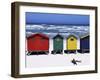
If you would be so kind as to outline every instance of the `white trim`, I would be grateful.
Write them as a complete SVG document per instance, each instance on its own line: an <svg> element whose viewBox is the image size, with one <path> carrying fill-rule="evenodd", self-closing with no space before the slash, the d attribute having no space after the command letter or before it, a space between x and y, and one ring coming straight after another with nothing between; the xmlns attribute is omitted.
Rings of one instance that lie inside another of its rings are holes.
<svg viewBox="0 0 100 80"><path fill-rule="evenodd" d="M20 50L19 55L20 53L19 57L20 55L20 63L19 61L20 67L19 65L20 69L20 74L31 74L42 73L57 72L65 72L80 71L95 70L95 49L94 51L95 47L95 33L94 35L95 31L95 24L94 26L95 22L95 18L94 14L95 15L94 11L90 10L73 9L65 8L67 9L63 8L55 8L45 7L29 6L20 6L20 15L19 19L20 27L19 25L20 29L20 39L19 37L20 41L20 47L19 45ZM73 66L75 67L71 66L57 67L52 68L54 67L38 68L26 68L25 65L25 12L40 12L51 13L55 13L62 14L60 13L67 14L71 14L69 13L73 14L77 14L90 15L90 37L91 35L90 40L90 54L91 52L90 57L90 65L80 66Z"/></svg>

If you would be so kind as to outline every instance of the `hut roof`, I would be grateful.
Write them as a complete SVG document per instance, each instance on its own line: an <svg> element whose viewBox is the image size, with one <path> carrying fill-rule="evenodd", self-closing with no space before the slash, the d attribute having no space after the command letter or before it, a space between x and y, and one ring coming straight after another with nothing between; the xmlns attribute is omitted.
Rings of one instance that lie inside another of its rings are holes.
<svg viewBox="0 0 100 80"><path fill-rule="evenodd" d="M58 34L54 37L52 38L54 39L58 37L60 37L62 39L64 38L59 34Z"/></svg>
<svg viewBox="0 0 100 80"><path fill-rule="evenodd" d="M78 38L74 35L70 35L66 38L69 39L67 38L73 37L77 39Z"/></svg>
<svg viewBox="0 0 100 80"><path fill-rule="evenodd" d="M79 38L84 38L89 36L89 34L87 34L82 36Z"/></svg>
<svg viewBox="0 0 100 80"><path fill-rule="evenodd" d="M33 38L33 37L38 36L48 39L50 38L44 34L38 33L37 33L32 35L26 38L28 39Z"/></svg>

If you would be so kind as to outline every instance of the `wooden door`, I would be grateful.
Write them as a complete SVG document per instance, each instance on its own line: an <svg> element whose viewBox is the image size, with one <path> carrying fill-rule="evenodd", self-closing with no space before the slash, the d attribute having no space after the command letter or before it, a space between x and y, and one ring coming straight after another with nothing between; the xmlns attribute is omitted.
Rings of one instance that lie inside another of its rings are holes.
<svg viewBox="0 0 100 80"><path fill-rule="evenodd" d="M67 50L76 50L77 48L77 39L76 38L72 36L73 37L69 37L66 42L67 42Z"/></svg>
<svg viewBox="0 0 100 80"><path fill-rule="evenodd" d="M63 39L62 39L58 37L59 38L55 38L54 41L53 46L54 44L53 48L54 46L54 50L63 50Z"/></svg>

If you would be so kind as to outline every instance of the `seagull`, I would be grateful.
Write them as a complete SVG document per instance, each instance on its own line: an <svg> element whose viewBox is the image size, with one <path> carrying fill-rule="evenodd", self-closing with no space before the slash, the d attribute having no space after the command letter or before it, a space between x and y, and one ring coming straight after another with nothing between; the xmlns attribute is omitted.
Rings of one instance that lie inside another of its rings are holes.
<svg viewBox="0 0 100 80"><path fill-rule="evenodd" d="M81 63L81 61L73 59L73 60L70 61L75 65L77 65L77 62Z"/></svg>

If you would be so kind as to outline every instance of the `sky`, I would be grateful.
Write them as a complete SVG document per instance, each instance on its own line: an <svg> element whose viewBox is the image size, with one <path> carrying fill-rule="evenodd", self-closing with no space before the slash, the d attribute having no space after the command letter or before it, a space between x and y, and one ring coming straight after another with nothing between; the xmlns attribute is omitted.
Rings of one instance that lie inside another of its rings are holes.
<svg viewBox="0 0 100 80"><path fill-rule="evenodd" d="M56 14L44 13L40 13L26 12L26 36L28 36L34 33L42 33L46 34L51 37L52 37L59 33L60 34L64 36L69 36L67 35L73 34L79 36L86 35L84 34L89 34L89 15L80 15L72 14L74 15L70 14Z"/></svg>
<svg viewBox="0 0 100 80"><path fill-rule="evenodd" d="M58 25L62 25L60 24L65 25L82 25L89 26L89 15L84 15L70 14L62 14L48 13L40 13L26 12L26 24L52 24L56 25L54 24Z"/></svg>

